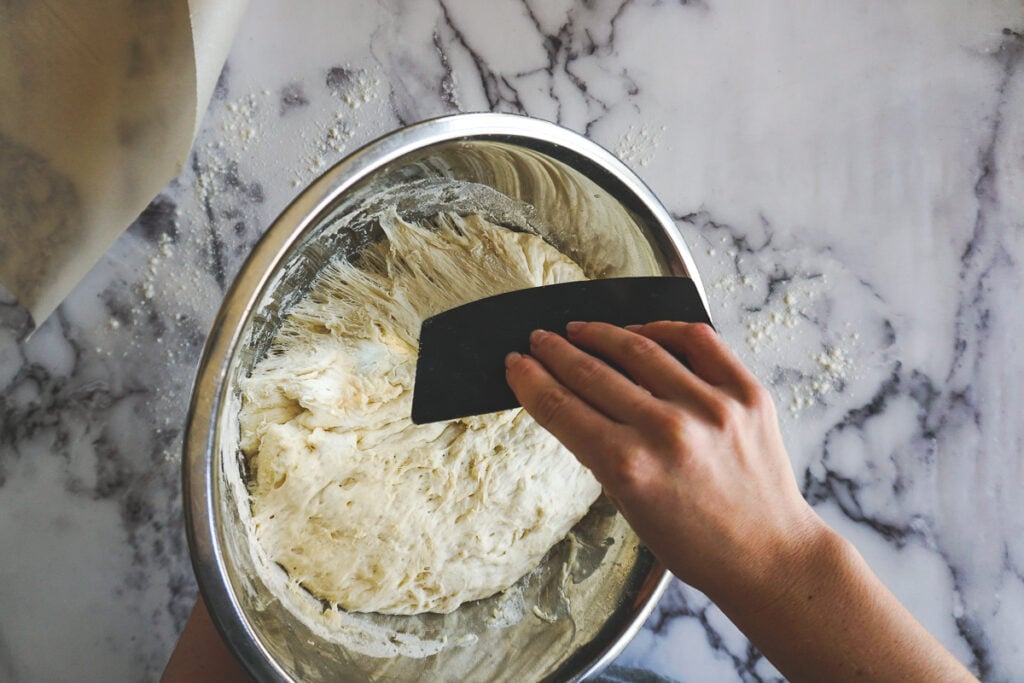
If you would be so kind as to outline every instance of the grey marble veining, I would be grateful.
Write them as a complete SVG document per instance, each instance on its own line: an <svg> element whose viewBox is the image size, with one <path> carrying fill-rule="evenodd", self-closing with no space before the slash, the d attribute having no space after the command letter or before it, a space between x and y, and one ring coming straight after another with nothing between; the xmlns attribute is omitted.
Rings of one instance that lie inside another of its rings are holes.
<svg viewBox="0 0 1024 683"><path fill-rule="evenodd" d="M1018 492L1024 482L1024 361L1022 357L1024 264L1024 5L1018 2L813 3L668 2L390 1L375 3L254 3L241 28L186 170L161 193L48 321L24 345L11 342L25 321L5 297L0 302L0 547L0 680L153 680L162 668L196 594L182 529L179 473L181 434L194 367L221 296L259 235L303 185L354 148L399 125L454 111L496 110L532 114L579 130L623 157L661 196L698 261L719 329L775 393L793 465L805 494L826 519L854 542L886 583L939 639L986 680L1016 680L1024 669L1024 518ZM779 675L703 595L676 582L646 626L605 677L608 681L766 681Z"/></svg>

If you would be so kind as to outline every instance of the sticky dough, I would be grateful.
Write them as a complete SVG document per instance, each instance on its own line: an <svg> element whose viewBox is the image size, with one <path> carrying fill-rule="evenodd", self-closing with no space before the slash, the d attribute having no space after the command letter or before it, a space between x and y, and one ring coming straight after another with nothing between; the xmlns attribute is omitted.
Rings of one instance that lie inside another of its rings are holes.
<svg viewBox="0 0 1024 683"><path fill-rule="evenodd" d="M477 216L438 215L430 227L404 223L392 210L380 219L387 238L365 252L357 267L340 261L329 266L307 297L292 309L269 354L242 384L241 445L252 471L251 495L255 535L270 557L284 567L290 578L319 597L346 610L402 614L452 611L463 602L483 598L505 589L538 564L547 551L567 534L601 492L598 482L561 445L521 409L418 427L409 421L419 328L423 318L472 300L525 287L583 279L581 268L538 237L495 226Z"/></svg>

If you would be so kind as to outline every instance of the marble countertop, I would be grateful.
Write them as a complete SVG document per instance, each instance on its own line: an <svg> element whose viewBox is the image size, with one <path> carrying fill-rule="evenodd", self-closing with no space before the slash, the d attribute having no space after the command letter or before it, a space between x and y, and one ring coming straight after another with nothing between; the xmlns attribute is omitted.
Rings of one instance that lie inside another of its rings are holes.
<svg viewBox="0 0 1024 683"><path fill-rule="evenodd" d="M1019 1L963 3L952 0L750 3L725 0L552 2L467 0L350 2L254 3L243 22L186 170L163 191L28 343L0 342L0 681L151 680L158 677L197 594L183 533L180 485L181 436L193 372L212 318L236 270L264 229L304 184L357 146L400 125L446 113L488 110L531 114L578 130L620 155L659 194L696 257L720 331L774 390L793 464L805 494L824 518L851 539L889 587L954 654L988 681L1011 680L1024 673L1024 512L1019 493L1024 482L1024 352L1024 305L1024 7ZM607 673L608 680L762 681L779 675L704 596L676 582L642 631ZM1 337L21 324L12 306L0 305Z"/></svg>

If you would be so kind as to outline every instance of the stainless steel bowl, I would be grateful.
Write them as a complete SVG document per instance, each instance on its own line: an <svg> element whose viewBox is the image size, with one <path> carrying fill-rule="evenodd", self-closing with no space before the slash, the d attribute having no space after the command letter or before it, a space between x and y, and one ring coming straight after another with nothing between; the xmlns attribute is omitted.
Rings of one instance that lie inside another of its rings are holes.
<svg viewBox="0 0 1024 683"><path fill-rule="evenodd" d="M390 616L353 614L343 637L295 615L297 605L312 615L322 609L315 599L296 590L286 596L273 580L264 580L269 566L245 529L248 512L245 463L237 448L237 378L250 370L266 350L288 308L304 294L320 269L332 258L350 258L379 236L367 217L367 206L390 202L407 214L436 211L439 203L459 211L479 210L511 229L534 231L580 262L592 277L638 274L670 274L691 276L704 294L691 257L666 210L636 175L604 149L561 127L530 118L495 114L468 114L442 118L403 128L360 149L317 179L281 214L243 265L214 322L195 380L184 448L184 496L188 538L196 577L216 626L240 661L259 680L578 680L601 669L619 653L644 622L669 582L669 573L643 546L607 501L600 501L573 532L573 540L561 543L510 593L522 618L498 618L511 608L509 594L471 603L448 615ZM409 643L429 646L417 656L410 655Z"/></svg>

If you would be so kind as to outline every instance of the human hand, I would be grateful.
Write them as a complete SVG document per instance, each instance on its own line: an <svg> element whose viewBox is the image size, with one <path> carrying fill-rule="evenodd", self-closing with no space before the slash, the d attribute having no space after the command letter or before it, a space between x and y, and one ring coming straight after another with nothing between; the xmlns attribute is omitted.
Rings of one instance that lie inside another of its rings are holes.
<svg viewBox="0 0 1024 683"><path fill-rule="evenodd" d="M625 329L602 323L570 323L566 337L538 330L531 337L531 356L512 354L506 359L508 383L527 411L590 468L640 537L675 575L720 601L757 599L770 600L786 588L780 577L811 538L828 530L799 493L782 440L771 396L708 325L673 322L661 322ZM628 378L586 351L607 359L628 374Z"/></svg>
<svg viewBox="0 0 1024 683"><path fill-rule="evenodd" d="M972 681L970 673L933 638L877 579L854 548L826 526L800 495L781 439L772 402L766 390L707 325L661 322L628 329L597 323L569 324L566 339L551 332L532 335L530 357L511 353L506 360L508 382L528 412L567 446L595 475L644 542L680 578L708 594L774 664L792 681ZM200 599L165 672L163 680L241 680L246 675L221 642ZM621 367L632 380L586 352L591 351Z"/></svg>

